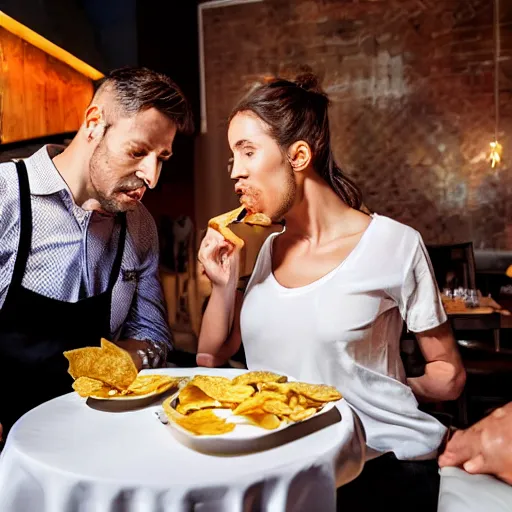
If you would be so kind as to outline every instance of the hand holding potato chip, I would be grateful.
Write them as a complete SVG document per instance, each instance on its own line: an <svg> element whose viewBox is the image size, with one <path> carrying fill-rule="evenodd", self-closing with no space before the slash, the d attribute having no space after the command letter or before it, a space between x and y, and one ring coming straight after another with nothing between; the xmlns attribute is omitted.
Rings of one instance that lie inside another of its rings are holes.
<svg viewBox="0 0 512 512"><path fill-rule="evenodd" d="M240 252L238 248L225 240L223 236L212 228L208 228L207 233L202 242L199 251L198 257L200 262L203 266L206 274L213 286L227 287L230 283L235 287L238 280L240 265Z"/></svg>
<svg viewBox="0 0 512 512"><path fill-rule="evenodd" d="M208 223L208 227L217 231L228 241L240 250L244 245L244 241L236 235L229 227L233 222L238 221L249 225L270 226L272 223L271 219L262 213L248 211L246 206L243 205L238 208L220 215L211 219Z"/></svg>

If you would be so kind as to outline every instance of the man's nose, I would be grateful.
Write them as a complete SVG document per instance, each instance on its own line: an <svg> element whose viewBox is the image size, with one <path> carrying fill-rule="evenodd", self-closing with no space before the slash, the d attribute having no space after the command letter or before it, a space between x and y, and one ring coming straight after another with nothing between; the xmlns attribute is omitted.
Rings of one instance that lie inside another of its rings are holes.
<svg viewBox="0 0 512 512"><path fill-rule="evenodd" d="M162 163L156 156L152 155L147 155L141 163L139 170L135 173L138 178L143 180L147 186L151 189L155 188L159 178L161 170Z"/></svg>

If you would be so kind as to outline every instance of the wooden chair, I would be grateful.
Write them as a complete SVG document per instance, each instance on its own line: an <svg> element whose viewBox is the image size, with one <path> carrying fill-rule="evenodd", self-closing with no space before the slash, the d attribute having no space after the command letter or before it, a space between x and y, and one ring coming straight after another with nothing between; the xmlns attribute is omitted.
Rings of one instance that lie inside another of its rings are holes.
<svg viewBox="0 0 512 512"><path fill-rule="evenodd" d="M467 382L464 392L454 405L454 416L458 427L466 427L484 415L491 408L501 405L506 402L508 396L504 385L500 384L512 378L512 358L507 354L501 352L500 343L500 314L462 315L451 314L449 318L463 360L467 375ZM476 290L476 268L472 242L460 243L462 244L427 246L438 285L442 289L447 287L453 289L460 287Z"/></svg>
<svg viewBox="0 0 512 512"><path fill-rule="evenodd" d="M438 285L441 290L446 287L453 289L460 287L471 289L476 289L476 267L472 241L464 243L445 245L427 245L427 250L430 257Z"/></svg>

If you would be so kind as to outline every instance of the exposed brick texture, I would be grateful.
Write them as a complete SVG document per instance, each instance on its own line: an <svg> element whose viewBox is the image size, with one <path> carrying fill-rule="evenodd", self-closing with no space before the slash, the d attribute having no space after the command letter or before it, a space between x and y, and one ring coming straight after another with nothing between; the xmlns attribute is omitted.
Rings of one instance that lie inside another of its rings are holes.
<svg viewBox="0 0 512 512"><path fill-rule="evenodd" d="M500 138L504 147L504 165L494 172L484 158L494 134L493 63L493 1L486 0L265 0L260 3L235 5L204 10L204 19L208 136L218 141L225 139L225 121L231 108L244 89L259 77L307 64L320 76L332 101L331 120L334 150L338 160L362 187L368 208L418 228L428 244L473 240L476 248L512 249L512 136L511 78L512 74L512 0L501 0L502 61L500 67ZM225 172L228 149L226 143L209 161L208 172L216 173L226 191L231 187Z"/></svg>

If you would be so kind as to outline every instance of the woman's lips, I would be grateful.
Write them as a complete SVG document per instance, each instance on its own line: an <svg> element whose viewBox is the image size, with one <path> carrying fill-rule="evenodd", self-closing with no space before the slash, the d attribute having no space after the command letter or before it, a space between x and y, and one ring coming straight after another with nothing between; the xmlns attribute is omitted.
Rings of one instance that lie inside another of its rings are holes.
<svg viewBox="0 0 512 512"><path fill-rule="evenodd" d="M254 198L251 197L244 194L240 196L240 203L245 206L246 210L249 212L254 212L256 207L256 203L254 199Z"/></svg>

